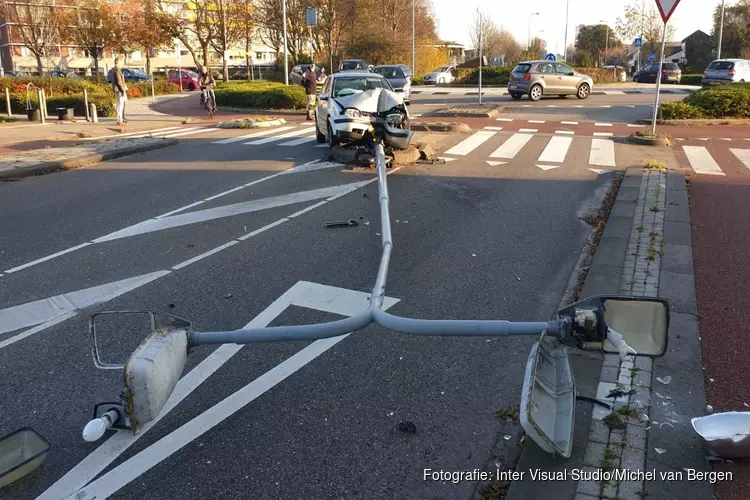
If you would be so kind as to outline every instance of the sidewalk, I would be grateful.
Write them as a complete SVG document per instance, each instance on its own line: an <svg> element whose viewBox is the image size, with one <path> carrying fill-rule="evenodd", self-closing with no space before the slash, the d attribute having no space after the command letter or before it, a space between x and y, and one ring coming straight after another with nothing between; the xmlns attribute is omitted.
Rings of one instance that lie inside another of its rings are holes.
<svg viewBox="0 0 750 500"><path fill-rule="evenodd" d="M610 499L634 500L675 498L701 500L713 499L715 487L720 492L735 486L724 483L716 487L708 481L688 481L688 470L711 472L702 441L692 428L691 418L706 415L706 397L701 359L701 345L696 306L686 180L681 170L662 171L638 167L628 168L587 274L581 296L604 295L658 296L669 300L671 312L667 353L659 359L639 358L622 362L617 355L572 354L571 358L579 395L598 399L612 405L610 410L581 401L577 402L573 456L566 460L542 452L533 444L525 445L516 470L530 477L530 471L569 471L580 468L585 472L616 470L656 472L654 481L632 476L622 480L565 480L552 482L518 481L513 483L507 497L511 500L587 500ZM670 150L644 149L644 156L672 158ZM631 394L607 397L616 387ZM661 473L683 476L669 480L661 477Z"/></svg>

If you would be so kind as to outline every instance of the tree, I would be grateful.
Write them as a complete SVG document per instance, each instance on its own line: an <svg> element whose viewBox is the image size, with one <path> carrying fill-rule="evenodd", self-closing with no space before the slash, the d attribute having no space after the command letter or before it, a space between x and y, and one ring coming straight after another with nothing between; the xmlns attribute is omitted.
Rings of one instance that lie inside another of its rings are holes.
<svg viewBox="0 0 750 500"><path fill-rule="evenodd" d="M207 10L207 17L212 30L210 37L210 44L216 51L222 55L224 81L228 81L228 67L227 52L241 42L246 33L246 25L242 21L248 17L247 10L249 7L244 0L216 0Z"/></svg>
<svg viewBox="0 0 750 500"><path fill-rule="evenodd" d="M500 27L493 32L488 39L489 52L495 56L504 55L505 63L516 62L520 60L523 49L512 33Z"/></svg>
<svg viewBox="0 0 750 500"><path fill-rule="evenodd" d="M192 0L188 2L176 4L159 1L157 5L160 14L159 18L163 27L172 37L177 39L185 46L192 56L196 66L209 66L209 49L214 31L211 25L211 17L209 12L213 1L201 0ZM173 5L178 5L178 12L170 12L169 7Z"/></svg>
<svg viewBox="0 0 750 500"><path fill-rule="evenodd" d="M329 57L329 63L332 72L334 63L333 60L335 56L340 56L342 42L348 31L350 31L356 20L356 16L357 12L356 3L350 0L316 0L315 4L318 9L318 26L312 31L315 38L315 48L317 53L327 53Z"/></svg>
<svg viewBox="0 0 750 500"><path fill-rule="evenodd" d="M661 46L664 25L660 15L652 4L648 10L643 11L643 5L640 0L636 0L634 3L626 7L624 16L617 19L615 30L620 38L630 43L636 38L643 34L643 38L642 53L647 54L651 52L658 54ZM669 41L674 37L675 33L674 27L668 24L666 34L666 40Z"/></svg>
<svg viewBox="0 0 750 500"><path fill-rule="evenodd" d="M481 39L481 51L483 55L487 55L491 52L490 47L490 43L495 41L498 33L498 30L492 19L487 13L476 12L470 26L470 37L472 45L479 53Z"/></svg>
<svg viewBox="0 0 750 500"><path fill-rule="evenodd" d="M523 52L522 57L523 59L528 60L538 59L542 53L546 52L547 42L538 37L532 39L530 44L527 50Z"/></svg>
<svg viewBox="0 0 750 500"><path fill-rule="evenodd" d="M81 0L75 9L71 9L65 15L64 24L66 31L74 42L85 49L93 60L95 80L99 81L99 61L105 50L123 47L126 29L120 18L108 3L102 3L97 0Z"/></svg>
<svg viewBox="0 0 750 500"><path fill-rule="evenodd" d="M59 43L60 25L61 20L58 11L54 6L54 0L37 0L34 4L30 1L22 3L4 1L0 7L0 14L6 21L14 24L24 44L36 58L38 70L41 76L45 71L45 66L42 61L43 57L47 63L52 49Z"/></svg>
<svg viewBox="0 0 750 500"><path fill-rule="evenodd" d="M146 55L146 73L151 75L151 53L161 48L165 48L170 46L172 41L172 37L160 15L156 6L156 0L141 0L140 9L133 13L132 17L128 21L128 29L125 34L127 44L136 47Z"/></svg>
<svg viewBox="0 0 750 500"><path fill-rule="evenodd" d="M616 37L614 31L607 26L603 25L595 25L593 26L585 26L581 28L577 40L576 46L578 50L588 53L592 59L596 60L600 67L602 64L602 54L606 60L608 54L604 49L610 49L613 51L621 47L622 43Z"/></svg>
<svg viewBox="0 0 750 500"><path fill-rule="evenodd" d="M735 5L726 7L725 12L724 27L722 41L722 58L750 58L750 0L741 0ZM719 5L714 14L714 24L713 33L714 39L718 41L719 26L721 15Z"/></svg>

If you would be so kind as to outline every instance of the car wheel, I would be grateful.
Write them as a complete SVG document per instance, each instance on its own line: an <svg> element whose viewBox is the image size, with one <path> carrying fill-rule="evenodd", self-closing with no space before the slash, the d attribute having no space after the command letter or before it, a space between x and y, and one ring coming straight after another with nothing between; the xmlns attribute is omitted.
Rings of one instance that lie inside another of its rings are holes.
<svg viewBox="0 0 750 500"><path fill-rule="evenodd" d="M315 116L315 120L316 126L315 124L316 139L319 144L322 144L326 142L326 138L319 130L317 117L317 113Z"/></svg>
<svg viewBox="0 0 750 500"><path fill-rule="evenodd" d="M588 84L584 83L579 86L579 87L576 95L578 99L585 99L589 96L590 92L590 88Z"/></svg>
<svg viewBox="0 0 750 500"><path fill-rule="evenodd" d="M633 82L636 83L640 83L639 80L638 76L634 76L633 78Z"/></svg>
<svg viewBox="0 0 750 500"><path fill-rule="evenodd" d="M196 86L191 82L188 87L189 91L193 92L196 88Z"/></svg>
<svg viewBox="0 0 750 500"><path fill-rule="evenodd" d="M328 137L328 143L331 148L336 147L339 143L338 139L336 136L333 132L330 122L327 127Z"/></svg>
<svg viewBox="0 0 750 500"><path fill-rule="evenodd" d="M510 93L510 95L513 99L518 100L520 100L522 98L522 94L514 93Z"/></svg>
<svg viewBox="0 0 750 500"><path fill-rule="evenodd" d="M537 84L537 85L532 86L530 90L529 91L529 96L530 100L535 102L540 100L543 94L543 91L541 86Z"/></svg>

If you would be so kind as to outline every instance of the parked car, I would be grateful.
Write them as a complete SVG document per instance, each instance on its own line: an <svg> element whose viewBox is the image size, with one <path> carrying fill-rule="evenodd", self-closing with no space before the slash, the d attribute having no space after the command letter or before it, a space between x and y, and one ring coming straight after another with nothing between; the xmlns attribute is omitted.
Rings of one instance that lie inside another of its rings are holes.
<svg viewBox="0 0 750 500"><path fill-rule="evenodd" d="M122 70L124 78L126 82L133 82L150 81L149 75L145 73L145 71L135 68L123 68ZM108 71L106 79L107 83L111 83L114 71L114 67Z"/></svg>
<svg viewBox="0 0 750 500"><path fill-rule="evenodd" d="M538 101L545 95L556 95L563 98L569 95L575 95L580 99L586 99L591 93L593 89L593 81L591 77L577 72L565 64L543 60L520 62L511 73L508 85L508 91L513 99L520 99L526 93L531 101Z"/></svg>
<svg viewBox="0 0 750 500"><path fill-rule="evenodd" d="M413 72L409 66L404 64L399 64L395 66L399 66L403 70L405 75L410 79L414 78L413 77Z"/></svg>
<svg viewBox="0 0 750 500"><path fill-rule="evenodd" d="M49 73L51 77L56 78L70 78L75 79L82 78L77 73L68 71L58 70L51 70Z"/></svg>
<svg viewBox="0 0 750 500"><path fill-rule="evenodd" d="M404 101L407 105L410 101L411 89L411 78L406 75L401 65L390 66L385 65L381 66L375 66L372 71L373 73L378 74L386 78L395 91L404 94Z"/></svg>
<svg viewBox="0 0 750 500"><path fill-rule="evenodd" d="M605 65L601 68L607 70L611 73L614 73L616 70L616 79L621 82L626 82L627 78L626 69L621 66Z"/></svg>
<svg viewBox="0 0 750 500"><path fill-rule="evenodd" d="M710 64L704 73L702 80L702 85L707 86L721 85L729 83L750 82L750 60L738 59L723 59L714 61Z"/></svg>
<svg viewBox="0 0 750 500"><path fill-rule="evenodd" d="M346 110L335 100L338 98L379 88L393 91L392 87L382 75L365 71L345 71L329 76L319 96L318 102L315 113L316 137L319 143L328 142L332 147L340 143L340 139L363 133L358 127L365 127L370 126L353 123L344 123L336 125L333 119L346 114L350 111L352 117L356 117L358 112Z"/></svg>
<svg viewBox="0 0 750 500"><path fill-rule="evenodd" d="M452 72L455 68L454 66L443 66L424 76L423 80L425 84L443 84L452 83L454 79Z"/></svg>
<svg viewBox="0 0 750 500"><path fill-rule="evenodd" d="M371 67L365 61L361 60L342 60L339 65L338 70L339 72L346 71L368 71Z"/></svg>
<svg viewBox="0 0 750 500"><path fill-rule="evenodd" d="M303 64L294 66L291 71L289 77L290 84L295 85L302 85L303 76L306 71L310 68L310 64ZM320 88L324 84L327 77L324 70L320 65L316 65L316 71L318 87Z"/></svg>
<svg viewBox="0 0 750 500"><path fill-rule="evenodd" d="M189 70L170 70L168 73L168 81L179 86L181 84L182 88L193 91L200 87L198 81L199 76L196 72Z"/></svg>
<svg viewBox="0 0 750 500"><path fill-rule="evenodd" d="M661 83L668 83L679 84L681 80L682 72L678 64L669 62L663 62L662 66ZM656 75L659 71L659 63L651 63L646 66L635 74L632 81L639 83L656 83Z"/></svg>
<svg viewBox="0 0 750 500"><path fill-rule="evenodd" d="M8 77L26 77L30 76L29 73L21 71L6 71L5 70L4 75Z"/></svg>

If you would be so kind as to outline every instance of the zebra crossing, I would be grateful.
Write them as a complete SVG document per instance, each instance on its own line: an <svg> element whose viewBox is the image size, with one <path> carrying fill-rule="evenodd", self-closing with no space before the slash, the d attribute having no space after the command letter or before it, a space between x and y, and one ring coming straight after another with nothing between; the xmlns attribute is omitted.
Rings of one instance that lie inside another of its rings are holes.
<svg viewBox="0 0 750 500"><path fill-rule="evenodd" d="M122 133L100 136L82 138L83 141L92 141L104 139L121 138L133 139L142 138L174 138L199 135L218 130L214 125L209 126L202 126L190 127L174 126L145 131Z"/></svg>
<svg viewBox="0 0 750 500"><path fill-rule="evenodd" d="M485 163L493 167L505 165L518 158L528 158L528 162L545 171L562 167L571 157L571 151L589 147L588 164L591 170L598 174L617 168L614 141L610 138L574 136L570 131L562 131L548 136L535 134L536 130L522 129L509 135L500 134L502 127L488 127L469 136L443 153L442 159L449 162L457 160L461 157L476 156L480 149L486 156ZM487 143L493 146L490 153L482 147Z"/></svg>
<svg viewBox="0 0 750 500"><path fill-rule="evenodd" d="M286 147L290 147L297 146L315 141L316 139L315 125L306 123L299 126L291 125L256 131L246 134L221 140L213 141L212 144L224 145L236 143L242 143L243 145L256 146L274 143L274 145Z"/></svg>
<svg viewBox="0 0 750 500"><path fill-rule="evenodd" d="M683 145L679 148L682 154L677 156L685 160L684 167L691 170L697 174L718 176L750 174L750 149L731 147L727 147L728 142L723 142L710 143L705 146L693 145Z"/></svg>

